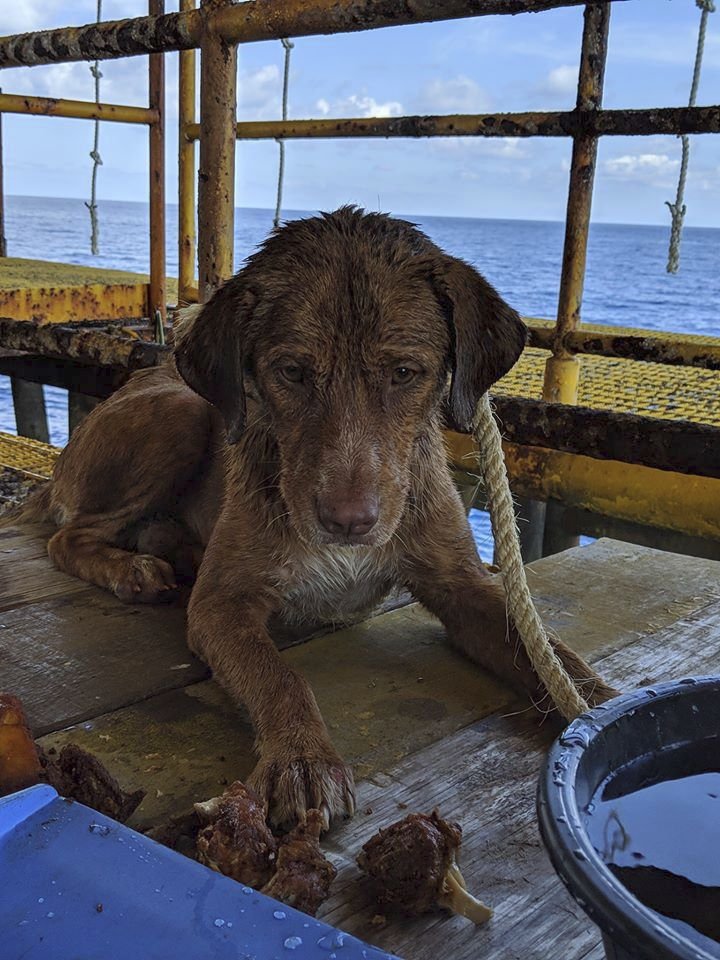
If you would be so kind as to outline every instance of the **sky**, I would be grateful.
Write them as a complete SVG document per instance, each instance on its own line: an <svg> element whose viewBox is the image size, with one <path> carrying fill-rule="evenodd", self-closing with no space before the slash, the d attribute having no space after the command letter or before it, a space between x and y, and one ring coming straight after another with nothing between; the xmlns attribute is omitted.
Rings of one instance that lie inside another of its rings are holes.
<svg viewBox="0 0 720 960"><path fill-rule="evenodd" d="M339 36L296 39L292 55L289 113L292 118L428 114L571 109L574 103L582 25L581 6L532 14L486 17ZM564 220L571 142L559 139L450 139L424 140L291 141L286 146L285 210L330 209L347 202L404 215L439 215L544 220ZM626 0L613 4L604 104L609 108L687 105L700 15L695 0ZM680 160L680 139L668 137L605 138L600 142L593 215L596 222L668 224L666 201L674 200ZM90 183L92 123L86 121L4 115L5 192L20 195L86 197ZM102 124L100 150L103 160L98 187L100 199L141 200L147 196L147 131L142 127ZM242 119L280 118L283 50L279 42L250 44L240 48L238 117ZM692 137L685 225L720 227L720 135ZM0 5L0 34L92 22L97 0L5 0ZM0 71L3 92L92 99L93 83L86 63ZM238 206L274 207L277 173L277 143L238 143L235 199ZM147 97L147 58L102 63L102 100L112 103L144 104ZM710 15L698 105L720 103L720 11ZM177 54L167 55L168 124L167 189L171 202L177 192ZM103 0L104 20L144 14L143 0Z"/></svg>

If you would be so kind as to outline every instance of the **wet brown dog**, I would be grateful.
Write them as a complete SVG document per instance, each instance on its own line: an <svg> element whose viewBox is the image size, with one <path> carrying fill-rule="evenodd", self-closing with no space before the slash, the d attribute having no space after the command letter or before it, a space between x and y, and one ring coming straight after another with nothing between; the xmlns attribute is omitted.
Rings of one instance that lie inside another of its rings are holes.
<svg viewBox="0 0 720 960"><path fill-rule="evenodd" d="M49 554L59 568L111 590L125 600L154 602L175 588L177 569L204 555L188 607L189 646L209 663L218 679L248 708L256 730L259 761L250 782L267 799L273 821L291 824L309 807L323 807L328 818L353 812L353 776L333 746L309 685L280 659L267 628L273 614L290 621L331 620L372 608L394 585L404 585L445 624L450 641L483 666L540 697L537 680L507 624L502 584L484 571L447 466L441 432L444 410L459 427L468 427L479 397L518 359L527 335L519 317L472 267L445 254L408 223L347 208L330 215L291 223L272 235L259 252L178 330L174 367L143 371L88 417L60 457L51 486L42 496L59 529L49 542ZM592 702L612 694L581 659L559 643L558 653Z"/></svg>

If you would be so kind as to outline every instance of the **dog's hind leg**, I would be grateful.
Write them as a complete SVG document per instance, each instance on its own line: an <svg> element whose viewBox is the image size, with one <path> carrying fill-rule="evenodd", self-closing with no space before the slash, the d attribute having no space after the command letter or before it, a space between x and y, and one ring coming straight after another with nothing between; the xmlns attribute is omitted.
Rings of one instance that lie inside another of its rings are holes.
<svg viewBox="0 0 720 960"><path fill-rule="evenodd" d="M60 529L48 542L48 555L57 568L67 573L111 591L125 602L144 602L148 603L168 601L174 598L177 584L173 567L166 561L150 554L134 553L112 545L114 531L108 528L108 521L103 521L96 525L72 523Z"/></svg>

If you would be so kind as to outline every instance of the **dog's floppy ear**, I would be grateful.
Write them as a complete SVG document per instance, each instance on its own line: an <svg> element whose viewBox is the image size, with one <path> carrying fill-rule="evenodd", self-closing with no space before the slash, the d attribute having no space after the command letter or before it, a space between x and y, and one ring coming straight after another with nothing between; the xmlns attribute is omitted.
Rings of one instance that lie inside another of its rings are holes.
<svg viewBox="0 0 720 960"><path fill-rule="evenodd" d="M246 409L243 373L247 358L247 326L257 299L256 294L235 280L219 289L206 304L192 306L178 312L175 327L175 343L174 356L177 370L190 388L216 407L224 418L228 443L237 443L244 429Z"/></svg>
<svg viewBox="0 0 720 960"><path fill-rule="evenodd" d="M470 429L477 404L481 396L514 365L526 344L527 330L519 316L475 269L463 261L443 254L434 261L432 269L432 281L436 294L448 318L454 343L452 377L449 401L449 411L455 428L466 431Z"/></svg>

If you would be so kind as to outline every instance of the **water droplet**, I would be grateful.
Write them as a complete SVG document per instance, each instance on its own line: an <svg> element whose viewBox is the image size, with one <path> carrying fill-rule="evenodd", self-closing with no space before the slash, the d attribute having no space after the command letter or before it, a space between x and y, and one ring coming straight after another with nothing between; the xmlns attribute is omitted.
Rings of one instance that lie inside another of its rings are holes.
<svg viewBox="0 0 720 960"><path fill-rule="evenodd" d="M246 895L249 895L253 893L253 892L252 888L247 887L243 887L242 889L242 893Z"/></svg>
<svg viewBox="0 0 720 960"><path fill-rule="evenodd" d="M577 860L582 862L587 861L587 857L585 853L580 849L574 849L573 853Z"/></svg>
<svg viewBox="0 0 720 960"><path fill-rule="evenodd" d="M231 921L227 922L227 928L231 928L233 927L233 923Z"/></svg>
<svg viewBox="0 0 720 960"><path fill-rule="evenodd" d="M273 914L274 918L278 920L283 920L286 918L286 914L284 911L280 910L276 910Z"/></svg>
<svg viewBox="0 0 720 960"><path fill-rule="evenodd" d="M596 808L596 804L592 801L589 801L586 807L586 813L588 814L592 814Z"/></svg>
<svg viewBox="0 0 720 960"><path fill-rule="evenodd" d="M303 941L299 936L291 936L284 941L284 947L289 950L295 950L299 946L301 946Z"/></svg>
<svg viewBox="0 0 720 960"><path fill-rule="evenodd" d="M219 928L224 927L225 923L224 919L220 918L216 918L214 921L214 926Z"/></svg>
<svg viewBox="0 0 720 960"><path fill-rule="evenodd" d="M556 817L556 822L564 824L567 823L566 817L561 815L561 816Z"/></svg>
<svg viewBox="0 0 720 960"><path fill-rule="evenodd" d="M691 710L693 714L697 714L701 711L699 711L699 707L695 704L691 705Z"/></svg>
<svg viewBox="0 0 720 960"><path fill-rule="evenodd" d="M97 834L101 836L105 836L109 835L111 829L108 825L95 823L91 823L88 828L91 833Z"/></svg>
<svg viewBox="0 0 720 960"><path fill-rule="evenodd" d="M654 698L658 696L657 691L651 688L650 688L645 691L645 696L649 698Z"/></svg>
<svg viewBox="0 0 720 960"><path fill-rule="evenodd" d="M334 952L336 949L340 949L344 948L346 935L344 933L335 931L337 932L327 934L318 940L317 944L321 949L332 952L329 960L333 960Z"/></svg>
<svg viewBox="0 0 720 960"><path fill-rule="evenodd" d="M679 684L686 685L694 685L697 683L697 679L692 677L683 678L678 681Z"/></svg>
<svg viewBox="0 0 720 960"><path fill-rule="evenodd" d="M55 913L51 911L46 914L47 919L48 918L54 918L55 914Z"/></svg>
<svg viewBox="0 0 720 960"><path fill-rule="evenodd" d="M45 898L44 897L40 897L37 902L40 903L44 903Z"/></svg>

